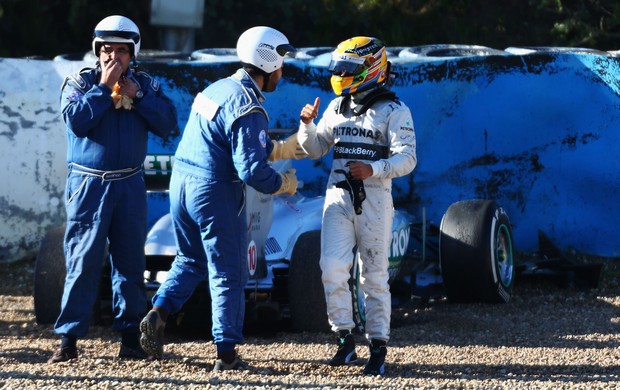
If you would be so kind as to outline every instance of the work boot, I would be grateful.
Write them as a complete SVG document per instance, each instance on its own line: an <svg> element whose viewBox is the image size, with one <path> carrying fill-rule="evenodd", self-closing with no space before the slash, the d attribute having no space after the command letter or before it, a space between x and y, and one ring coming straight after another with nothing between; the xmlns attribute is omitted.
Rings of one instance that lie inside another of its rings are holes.
<svg viewBox="0 0 620 390"><path fill-rule="evenodd" d="M148 359L149 355L144 351L140 344L141 333L136 329L132 329L121 332L121 343L119 352L118 357L122 359Z"/></svg>
<svg viewBox="0 0 620 390"><path fill-rule="evenodd" d="M64 347L60 346L48 360L47 363L54 363L63 362L78 358L78 352L76 346L66 346Z"/></svg>
<svg viewBox="0 0 620 390"><path fill-rule="evenodd" d="M214 372L218 372L230 370L249 370L250 366L242 360L236 352L236 351L231 351L232 360L230 357L227 359L223 356L218 355L218 359L215 362L213 370Z"/></svg>
<svg viewBox="0 0 620 390"><path fill-rule="evenodd" d="M140 330L142 334L140 338L140 344L144 352L156 359L162 359L163 357L164 334L165 326L165 322L161 318L158 311L154 310L150 310L140 324Z"/></svg>
<svg viewBox="0 0 620 390"><path fill-rule="evenodd" d="M140 346L134 347L121 343L120 350L119 349L118 357L122 359L134 359L145 360L150 357Z"/></svg>
<svg viewBox="0 0 620 390"><path fill-rule="evenodd" d="M354 335L348 330L342 330L338 332L337 341L338 349L336 353L333 358L329 362L329 366L340 366L348 364L353 362L357 360L357 355L355 351L355 342Z"/></svg>
<svg viewBox="0 0 620 390"><path fill-rule="evenodd" d="M381 340L373 339L370 346L370 356L364 369L364 375L384 375L385 369L385 359L387 352L386 341Z"/></svg>

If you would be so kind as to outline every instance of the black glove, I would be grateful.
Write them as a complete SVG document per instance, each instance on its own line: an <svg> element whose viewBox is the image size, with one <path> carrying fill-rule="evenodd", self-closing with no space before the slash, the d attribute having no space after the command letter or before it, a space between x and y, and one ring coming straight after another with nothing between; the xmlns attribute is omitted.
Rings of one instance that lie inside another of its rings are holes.
<svg viewBox="0 0 620 390"><path fill-rule="evenodd" d="M333 172L338 173L345 174L345 180L336 183L336 187L349 191L350 196L353 203L354 208L356 215L362 214L362 203L366 198L366 194L363 181L354 179L351 177L350 173L342 169L338 169Z"/></svg>

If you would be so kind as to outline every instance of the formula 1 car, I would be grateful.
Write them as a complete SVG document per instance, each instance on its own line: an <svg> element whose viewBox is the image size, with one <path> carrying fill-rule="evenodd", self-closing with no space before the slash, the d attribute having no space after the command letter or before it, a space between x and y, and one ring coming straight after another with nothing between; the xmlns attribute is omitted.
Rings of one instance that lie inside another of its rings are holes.
<svg viewBox="0 0 620 390"><path fill-rule="evenodd" d="M424 221L418 223L406 212L396 208L389 254L389 275L394 299L405 300L418 295L426 299L444 294L450 302L508 302L512 295L514 267L511 225L505 211L492 200L467 200L451 204L438 227L426 227ZM288 319L293 331L325 331L329 330L319 264L321 220L324 196L306 198L302 194L273 196L258 193L248 186L246 196L249 242L247 260L250 279L246 287L246 323L273 323ZM65 265L62 247L64 228L51 229L43 240L36 263L34 292L35 312L38 324L54 323L59 312L65 273ZM176 255L176 247L170 214L166 214L155 223L148 233L145 248L146 259L145 286L150 296L157 290ZM198 330L210 332L211 314L209 290L206 280L197 290L181 311L169 320L169 326L191 331ZM102 254L103 268L99 297L94 310L94 322L108 323L111 315L111 278L106 254ZM356 325L361 332L364 327L364 297L360 285L357 256L352 252L353 267L351 271L350 287ZM286 171L291 163L286 161L273 164L280 171Z"/></svg>

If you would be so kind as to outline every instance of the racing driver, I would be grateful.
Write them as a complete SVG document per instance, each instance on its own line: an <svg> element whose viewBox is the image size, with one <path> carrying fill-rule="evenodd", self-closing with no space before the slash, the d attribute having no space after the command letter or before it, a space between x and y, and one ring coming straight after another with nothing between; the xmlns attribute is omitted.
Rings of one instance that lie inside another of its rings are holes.
<svg viewBox="0 0 620 390"><path fill-rule="evenodd" d="M302 108L298 140L311 159L318 159L333 149L333 163L327 186L321 235L321 252L320 263L329 320L332 330L337 333L337 352L328 363L333 366L345 365L356 360L352 304L348 283L354 259L360 258L361 285L366 301L366 338L369 342L370 356L364 369L364 375L383 375L390 330L391 298L388 282L388 255L394 211L390 179L410 174L416 166L416 142L412 117L409 109L388 87L393 76L384 43L377 38L358 36L342 41L332 54L329 70L332 74L330 81L333 90L337 97L331 101L317 125L313 121L318 115L320 98Z"/></svg>

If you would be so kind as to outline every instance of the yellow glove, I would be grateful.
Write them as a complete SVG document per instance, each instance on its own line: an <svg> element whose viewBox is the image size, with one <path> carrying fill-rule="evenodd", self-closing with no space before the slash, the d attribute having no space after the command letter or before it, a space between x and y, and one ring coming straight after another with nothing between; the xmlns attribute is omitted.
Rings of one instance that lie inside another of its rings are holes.
<svg viewBox="0 0 620 390"><path fill-rule="evenodd" d="M120 86L116 83L113 89L111 96L114 102L114 104L116 109L120 109L121 107L125 109L130 110L132 109L133 99L125 95L123 95L119 94L120 88Z"/></svg>
<svg viewBox="0 0 620 390"><path fill-rule="evenodd" d="M294 195L296 192L298 184L298 180L295 174L297 169L290 169L285 173L279 173L282 179L282 186L272 195L277 195L282 193L286 193L292 195Z"/></svg>
<svg viewBox="0 0 620 390"><path fill-rule="evenodd" d="M271 153L268 158L269 161L276 161L285 159L289 159L293 158L297 160L302 159L308 156L308 155L303 149L300 145L297 139L297 133L294 133L285 140L283 141L273 141L273 149Z"/></svg>

